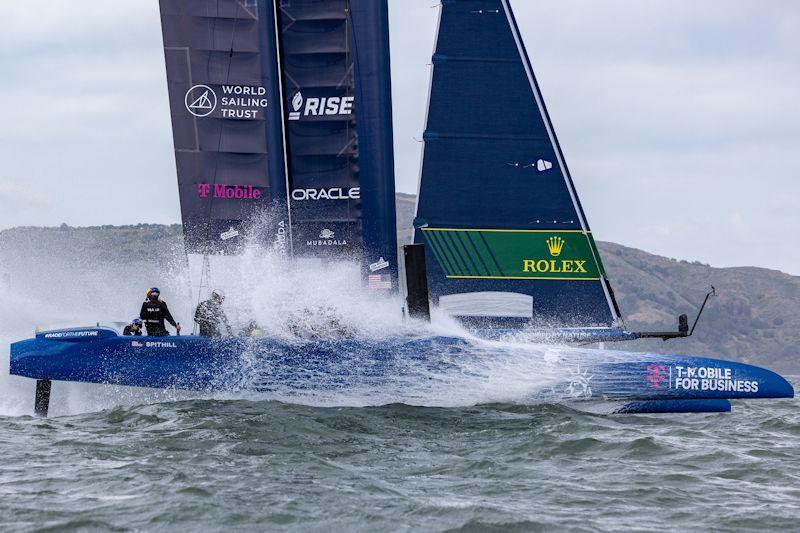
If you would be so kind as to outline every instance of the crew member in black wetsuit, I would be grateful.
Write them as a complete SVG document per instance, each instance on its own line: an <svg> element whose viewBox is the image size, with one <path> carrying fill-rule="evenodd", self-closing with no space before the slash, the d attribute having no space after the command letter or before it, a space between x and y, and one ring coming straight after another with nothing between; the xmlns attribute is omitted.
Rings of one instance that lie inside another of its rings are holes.
<svg viewBox="0 0 800 533"><path fill-rule="evenodd" d="M194 321L199 325L199 332L201 336L212 337L221 337L223 333L223 327L227 336L232 336L232 330L230 326L226 315L222 307L225 297L224 293L219 290L214 290L210 299L200 303L196 309Z"/></svg>
<svg viewBox="0 0 800 533"><path fill-rule="evenodd" d="M142 336L142 321L138 316L132 320L130 324L125 326L123 333L124 336Z"/></svg>
<svg viewBox="0 0 800 533"><path fill-rule="evenodd" d="M166 303L160 299L160 291L156 286L147 290L147 297L142 306L140 316L145 326L146 330L148 336L168 336L169 334L165 326L165 321L175 327L178 335L181 330L180 324L175 321L170 312Z"/></svg>

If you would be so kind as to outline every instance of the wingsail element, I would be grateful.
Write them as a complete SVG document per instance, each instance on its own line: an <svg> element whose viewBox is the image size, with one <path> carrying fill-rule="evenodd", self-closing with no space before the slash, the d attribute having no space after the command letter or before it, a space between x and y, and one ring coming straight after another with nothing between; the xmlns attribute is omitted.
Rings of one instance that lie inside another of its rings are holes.
<svg viewBox="0 0 800 533"><path fill-rule="evenodd" d="M431 296L452 315L480 323L507 325L536 323L564 326L613 326L620 320L603 265L549 117L508 0L451 0L442 2L433 65L414 240L427 245Z"/></svg>
<svg viewBox="0 0 800 533"><path fill-rule="evenodd" d="M396 289L397 269L387 0L227 0L211 1L161 0L162 22L182 214L187 253L205 255L237 253L254 227L260 243L277 243L295 255L360 260L370 288Z"/></svg>
<svg viewBox="0 0 800 533"><path fill-rule="evenodd" d="M286 183L274 14L271 2L247 0L160 0L162 26L182 217L187 252L191 254L233 253L242 245L250 223L270 211L272 223L262 237L266 242L288 243L287 187Z"/></svg>
<svg viewBox="0 0 800 533"><path fill-rule="evenodd" d="M387 0L282 0L276 1L284 97L286 143L292 219L294 254L302 256L361 259L371 287L380 289L395 287L397 270L388 27Z"/></svg>

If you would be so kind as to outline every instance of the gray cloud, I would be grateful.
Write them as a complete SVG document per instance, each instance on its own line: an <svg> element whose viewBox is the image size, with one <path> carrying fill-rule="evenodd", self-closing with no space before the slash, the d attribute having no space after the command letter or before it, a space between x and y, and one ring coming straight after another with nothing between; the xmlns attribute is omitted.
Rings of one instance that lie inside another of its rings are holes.
<svg viewBox="0 0 800 533"><path fill-rule="evenodd" d="M652 0L647 2L566 0L514 0L513 5L568 160L596 236L679 258L698 259L720 266L755 264L800 274L800 247L792 245L800 232L800 164L795 153L800 139L797 89L800 85L800 12L794 1ZM0 35L0 63L4 72L0 100L5 103L0 135L0 227L28 225L176 222L179 217L157 1L127 0L102 4L57 0L42 3L4 2L0 7L5 32ZM425 111L430 59L438 13L431 0L392 0L391 4L396 164L399 191L415 192Z"/></svg>

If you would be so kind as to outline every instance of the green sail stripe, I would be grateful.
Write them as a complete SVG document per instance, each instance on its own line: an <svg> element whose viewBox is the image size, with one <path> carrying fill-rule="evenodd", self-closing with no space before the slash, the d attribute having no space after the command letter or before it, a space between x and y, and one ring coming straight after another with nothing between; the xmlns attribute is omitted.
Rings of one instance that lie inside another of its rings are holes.
<svg viewBox="0 0 800 533"><path fill-rule="evenodd" d="M464 241L464 232L454 232L453 238L460 246L463 250L463 254L464 256L473 267L473 272L479 275L488 275L487 271L479 265L478 259L469 247Z"/></svg>
<svg viewBox="0 0 800 533"><path fill-rule="evenodd" d="M469 242L483 264L486 268L488 275L501 275L500 269L498 269L490 254L481 241L470 232L464 232L464 238Z"/></svg>
<svg viewBox="0 0 800 533"><path fill-rule="evenodd" d="M602 277L607 277L601 255L600 254L595 241L591 233L587 233L587 237L589 241L590 246L594 255L599 272Z"/></svg>
<svg viewBox="0 0 800 533"><path fill-rule="evenodd" d="M471 251L476 263L479 263L481 271L483 275L491 275L492 273L487 263L484 258L480 252L477 248L467 232L458 234L463 242L466 249L471 250Z"/></svg>
<svg viewBox="0 0 800 533"><path fill-rule="evenodd" d="M454 264L444 249L439 241L439 235L434 232L424 231L423 232L431 246L440 264L448 275L455 274L457 268L454 268Z"/></svg>
<svg viewBox="0 0 800 533"><path fill-rule="evenodd" d="M446 271L449 267L448 263L447 265L447 260L441 252L435 242L434 242L436 238L430 233L422 231L422 233L425 237L425 244L427 244L436 259L436 262L440 264Z"/></svg>
<svg viewBox="0 0 800 533"><path fill-rule="evenodd" d="M506 279L583 280L605 278L605 272L592 236L574 230L530 231L511 231L439 228L431 228L425 232L437 258L448 276Z"/></svg>
<svg viewBox="0 0 800 533"><path fill-rule="evenodd" d="M450 231L443 234L442 240L448 250L450 250L455 258L458 266L458 274L463 275L469 275L469 269L463 259L460 255L450 235Z"/></svg>
<svg viewBox="0 0 800 533"><path fill-rule="evenodd" d="M442 250L442 254L446 257L448 262L450 265L450 270L449 275L455 275L461 273L461 268L458 263L452 251L445 241L443 235L436 234L436 243Z"/></svg>
<svg viewBox="0 0 800 533"><path fill-rule="evenodd" d="M493 261L497 266L500 276L506 276L500 264L488 243L484 234L482 231L479 235L482 243L486 249Z"/></svg>
<svg viewBox="0 0 800 533"><path fill-rule="evenodd" d="M449 265L438 247L435 243L435 237L431 233L423 232L425 239L437 262L442 266L445 271L449 270Z"/></svg>

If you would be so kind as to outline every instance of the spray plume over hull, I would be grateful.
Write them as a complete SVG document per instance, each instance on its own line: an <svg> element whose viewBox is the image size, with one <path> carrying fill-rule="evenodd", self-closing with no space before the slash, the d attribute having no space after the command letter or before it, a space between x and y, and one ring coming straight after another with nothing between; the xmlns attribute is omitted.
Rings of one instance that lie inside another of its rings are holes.
<svg viewBox="0 0 800 533"><path fill-rule="evenodd" d="M359 263L294 262L294 269L287 269L287 258L277 250L252 246L239 256L213 257L224 263L227 312L237 330L251 318L260 324L266 337L209 339L191 336L159 338L117 336L117 329L75 328L54 332L40 331L38 338L13 343L10 367L12 376L80 382L168 388L182 388L201 393L265 398L324 406L362 406L400 403L429 406L467 406L490 403L570 402L573 407L592 412L726 411L725 398L739 396L739 391L703 390L703 381L674 389L679 366L704 368L702 377L695 368L689 379L735 381L759 381L758 392L741 390L744 397L792 394L784 381L773 374L733 363L560 346L565 339L518 335L490 341L470 336L440 309L434 308L432 324L402 319L399 298L378 299L361 285ZM174 293L188 275L188 265L178 260L171 275L141 272L141 264L117 266L94 263L71 268L67 264L40 261L25 270L35 274L25 279L21 271L15 295L28 294L27 315L5 316L6 338L21 339L37 322L56 318L70 304L76 320L91 324L94 316L126 317L126 307L138 308L141 296L131 286L158 279L178 320L188 325L193 295ZM137 404L164 400L164 394L109 387L106 399L77 409L98 409L126 398ZM105 282L96 301L83 299L81 289L99 275ZM70 385L80 406L97 392ZM341 329L335 334L323 318L326 312L338 317ZM724 375L708 368L731 368L730 380ZM43 279L51 280L37 289L28 285ZM330 338L344 330L349 339ZM15 412L31 412L25 406L13 408ZM13 405L31 402L28 395ZM691 401L677 398L707 398Z"/></svg>

